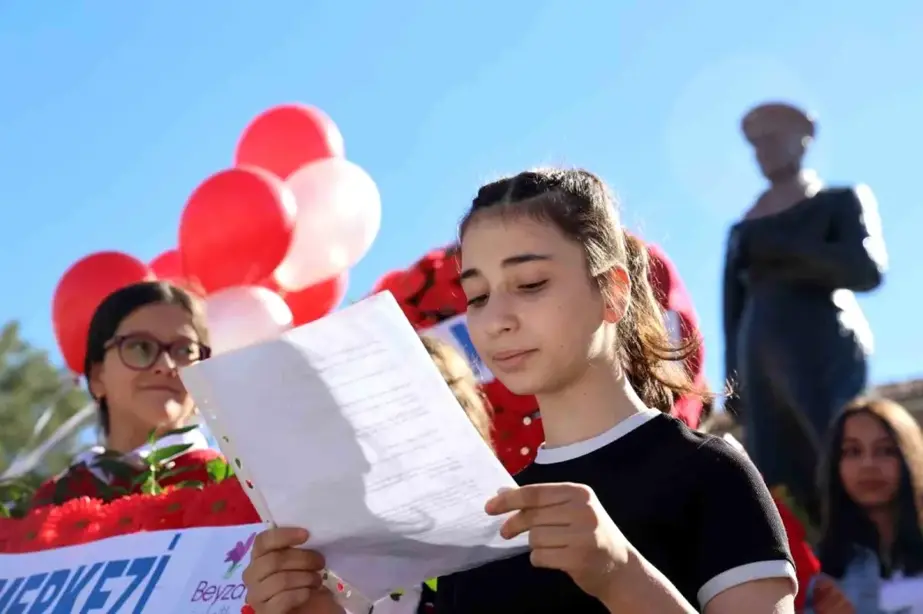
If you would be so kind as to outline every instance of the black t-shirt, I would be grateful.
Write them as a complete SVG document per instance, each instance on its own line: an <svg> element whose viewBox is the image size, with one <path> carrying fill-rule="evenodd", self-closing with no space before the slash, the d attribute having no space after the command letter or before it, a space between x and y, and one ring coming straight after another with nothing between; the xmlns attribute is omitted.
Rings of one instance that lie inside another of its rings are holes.
<svg viewBox="0 0 923 614"><path fill-rule="evenodd" d="M542 449L535 462L515 477L518 484L573 482L589 485L623 534L651 564L663 573L692 604L702 608L713 597L724 590L749 581L777 577L796 579L779 513L761 477L750 461L722 440L690 430L680 421L651 410L631 417L596 438L560 448ZM527 553L438 579L437 614L588 614L608 612L602 604L582 591L564 572L532 567Z"/></svg>

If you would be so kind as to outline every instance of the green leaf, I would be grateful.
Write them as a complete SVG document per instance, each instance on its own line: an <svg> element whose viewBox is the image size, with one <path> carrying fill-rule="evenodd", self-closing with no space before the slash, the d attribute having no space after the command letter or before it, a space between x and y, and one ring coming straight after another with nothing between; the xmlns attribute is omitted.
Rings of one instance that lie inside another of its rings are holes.
<svg viewBox="0 0 923 614"><path fill-rule="evenodd" d="M10 482L12 483L0 485L0 501L8 501L17 500L29 494L31 489L24 485L16 482Z"/></svg>
<svg viewBox="0 0 923 614"><path fill-rule="evenodd" d="M177 488L191 488L200 490L204 488L204 483L200 481L194 480L190 480L184 481L176 485Z"/></svg>
<svg viewBox="0 0 923 614"><path fill-rule="evenodd" d="M181 466L163 472L159 472L156 474L159 481L179 475L192 471L195 471L200 468L196 466Z"/></svg>
<svg viewBox="0 0 923 614"><path fill-rule="evenodd" d="M213 482L219 483L226 479L231 475L233 475L231 467L229 463L224 458L216 457L206 463L207 472L210 478Z"/></svg>
<svg viewBox="0 0 923 614"><path fill-rule="evenodd" d="M149 432L147 439L147 443L152 444L156 442L158 437L157 434L157 429L155 428Z"/></svg>
<svg viewBox="0 0 923 614"><path fill-rule="evenodd" d="M156 495L162 493L163 489L160 485L156 480L152 474L143 484L141 488L142 493L148 495Z"/></svg>
<svg viewBox="0 0 923 614"><path fill-rule="evenodd" d="M150 480L154 479L154 472L148 469L135 476L132 480L131 484L132 488L141 486Z"/></svg>
<svg viewBox="0 0 923 614"><path fill-rule="evenodd" d="M164 461L172 458L181 454L190 448L193 444L190 443L186 444L178 444L164 447L153 450L146 458L145 461L149 466L156 466L160 464Z"/></svg>
<svg viewBox="0 0 923 614"><path fill-rule="evenodd" d="M0 504L0 518L13 518L12 511L12 505L8 509L7 505Z"/></svg>
<svg viewBox="0 0 923 614"><path fill-rule="evenodd" d="M190 425L167 431L158 436L157 441L165 437L175 435L181 435L189 432L199 428L199 424Z"/></svg>
<svg viewBox="0 0 923 614"><path fill-rule="evenodd" d="M16 488L31 489L32 487L28 482L22 479L13 477L15 478L10 478L0 481L0 489L12 488Z"/></svg>

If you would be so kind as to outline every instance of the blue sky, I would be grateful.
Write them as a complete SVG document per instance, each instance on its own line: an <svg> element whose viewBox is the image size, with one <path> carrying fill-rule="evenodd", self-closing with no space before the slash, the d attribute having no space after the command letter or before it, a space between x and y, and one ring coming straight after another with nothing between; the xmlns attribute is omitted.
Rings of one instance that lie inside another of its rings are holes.
<svg viewBox="0 0 923 614"><path fill-rule="evenodd" d="M893 266L883 290L861 300L878 336L872 374L877 383L923 373L920 274L911 272L920 258L920 145L923 141L923 81L919 77L923 7L904 0L881 3L777 1L772 3L667 1L627 2L532 0L441 2L314 1L146 3L58 2L52 11L42 3L11 0L0 4L0 225L6 243L0 268L0 320L19 318L29 339L56 354L50 323L50 299L59 276L76 259L94 250L119 249L146 259L175 244L179 214L189 193L208 175L228 165L239 132L256 113L279 102L304 101L326 109L344 133L348 156L367 169L380 185L384 210L381 232L370 254L354 271L349 296L361 297L384 271L409 264L429 248L450 241L466 204L483 180L540 163L578 164L603 174L623 197L625 223L668 249L694 296L705 332L711 381L721 376L719 281L726 229L762 187L736 126L742 111L755 102L777 97L799 102L818 114L821 128L810 159L829 182L867 182L880 201Z"/></svg>

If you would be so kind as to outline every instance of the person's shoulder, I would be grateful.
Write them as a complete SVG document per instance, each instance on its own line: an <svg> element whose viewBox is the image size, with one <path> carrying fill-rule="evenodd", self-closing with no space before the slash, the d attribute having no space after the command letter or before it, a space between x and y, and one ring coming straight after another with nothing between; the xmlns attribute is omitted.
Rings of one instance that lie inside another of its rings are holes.
<svg viewBox="0 0 923 614"><path fill-rule="evenodd" d="M703 453L702 448L710 446L720 439L690 427L686 422L675 416L663 412L650 419L646 429L637 429L636 440L642 445L656 445L662 448L661 452L667 455L676 454L684 457L691 454L696 456L709 455L708 451Z"/></svg>
<svg viewBox="0 0 923 614"><path fill-rule="evenodd" d="M723 438L696 430L677 418L665 414L657 419L660 423L659 428L649 430L650 445L657 445L658 453L672 464L680 463L686 475L693 476L697 482L704 484L714 484L723 480L735 479L746 482L763 480L744 451Z"/></svg>
<svg viewBox="0 0 923 614"><path fill-rule="evenodd" d="M33 509L50 505L57 505L74 498L85 497L98 497L98 484L85 462L79 462L68 467L56 475L46 480L37 488L32 497L29 508Z"/></svg>
<svg viewBox="0 0 923 614"><path fill-rule="evenodd" d="M745 476L749 479L755 476L757 480L762 481L755 467L743 449L736 441L729 441L723 438L708 434L695 431L691 431L691 439L697 442L695 461L698 470L715 477L737 475Z"/></svg>
<svg viewBox="0 0 923 614"><path fill-rule="evenodd" d="M686 481L693 475L687 470L698 464L698 457L702 455L701 448L712 438L689 427L685 422L669 414L657 412L644 423L611 444L600 450L596 459L598 465L605 467L618 467L631 463L634 468L632 474L644 473L654 479L665 479Z"/></svg>
<svg viewBox="0 0 923 614"><path fill-rule="evenodd" d="M829 205L834 210L841 209L845 207L854 209L865 210L869 208L877 208L877 201L870 187L864 183L850 186L840 186L828 187L821 190L816 196L822 197Z"/></svg>

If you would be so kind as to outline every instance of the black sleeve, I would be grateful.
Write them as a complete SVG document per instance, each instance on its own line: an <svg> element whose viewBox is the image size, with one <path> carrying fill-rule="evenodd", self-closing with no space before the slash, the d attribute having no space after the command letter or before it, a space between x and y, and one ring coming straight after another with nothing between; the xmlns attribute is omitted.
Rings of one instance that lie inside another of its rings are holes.
<svg viewBox="0 0 923 614"><path fill-rule="evenodd" d="M737 350L738 330L745 299L745 290L739 276L740 271L734 261L734 250L731 244L735 239L733 233L728 240L723 277L723 295L722 308L725 356L725 379L733 384L737 381ZM735 399L729 398L725 402L725 409L729 411L734 415L739 415L741 410Z"/></svg>
<svg viewBox="0 0 923 614"><path fill-rule="evenodd" d="M435 606L433 610L439 614L458 614L458 609L456 606L456 592L458 589L456 580L457 574L437 578L437 589L433 599Z"/></svg>
<svg viewBox="0 0 923 614"><path fill-rule="evenodd" d="M795 575L787 538L778 510L761 476L750 460L722 440L712 437L698 451L697 468L703 479L694 520L690 525L697 532L694 541L699 607L703 609L709 600L723 591L746 582L770 578L789 578L796 583Z"/></svg>
<svg viewBox="0 0 923 614"><path fill-rule="evenodd" d="M762 249L762 253L753 253L754 258L770 263L772 277L786 281L811 283L832 289L844 288L856 291L871 291L881 284L888 263L877 203L871 191L864 185L855 189L834 192L829 196L839 198L832 213L832 234L826 242L794 235L786 237L777 236L783 241L754 242L753 248Z"/></svg>

